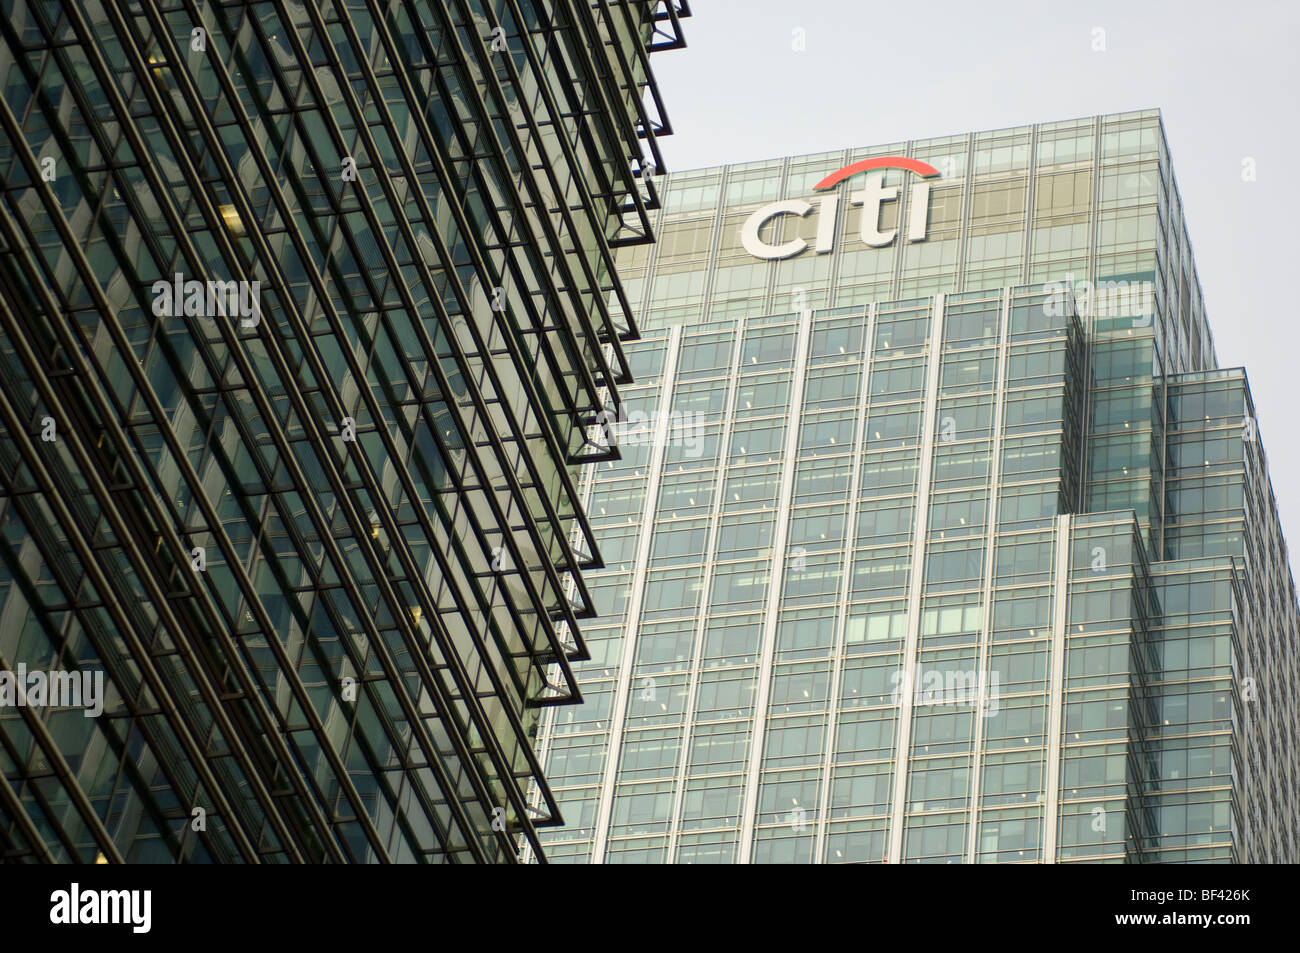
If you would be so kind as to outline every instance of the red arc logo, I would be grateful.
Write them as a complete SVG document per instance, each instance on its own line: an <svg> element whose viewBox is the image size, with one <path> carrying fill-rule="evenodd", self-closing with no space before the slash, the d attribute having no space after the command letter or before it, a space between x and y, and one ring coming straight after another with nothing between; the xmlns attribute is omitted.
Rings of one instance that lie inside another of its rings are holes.
<svg viewBox="0 0 1300 953"><path fill-rule="evenodd" d="M903 157L887 156L862 160L841 168L822 179L813 187L816 192L831 188L845 179L862 172L878 169L897 168L912 172L927 178L938 176L940 172L929 164L919 160Z"/></svg>

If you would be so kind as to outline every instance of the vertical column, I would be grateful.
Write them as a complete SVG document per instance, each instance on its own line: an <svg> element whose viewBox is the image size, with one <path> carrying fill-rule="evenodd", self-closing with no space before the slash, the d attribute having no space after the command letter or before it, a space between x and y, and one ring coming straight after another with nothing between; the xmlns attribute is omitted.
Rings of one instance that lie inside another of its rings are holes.
<svg viewBox="0 0 1300 953"><path fill-rule="evenodd" d="M701 588L701 599L694 637L681 744L675 775L674 794L666 856L668 863L675 862L681 824L681 815L689 763L689 756L695 718L698 707L698 696L705 629L711 603L711 591L724 492L735 413L743 350L742 346L746 322L743 318L735 322L728 388L719 446L720 455L710 508L708 538Z"/></svg>
<svg viewBox="0 0 1300 953"><path fill-rule="evenodd" d="M1079 315L1084 332L1082 380L1081 435L1079 461L1079 490L1077 512L1086 512L1088 495L1088 463L1090 454L1091 382L1095 330L1091 315L1095 295L1089 293L1087 310ZM1092 167L1089 221L1089 242L1087 272L1088 288L1095 289L1098 278L1099 239L1099 211L1102 176L1102 116L1096 116L1094 120Z"/></svg>
<svg viewBox="0 0 1300 953"><path fill-rule="evenodd" d="M636 323L638 330L642 332L648 330L641 322L644 317L650 314L652 293L661 243L655 240L650 244L644 269L639 277L643 278L639 301L628 303L638 308L634 315L627 315L629 323ZM653 233L656 237L662 234L663 220L666 213L664 204L668 192L672 187L670 181L665 177L660 180L667 186L660 192L661 200L660 208L651 212ZM625 280L638 276L621 272L620 277Z"/></svg>
<svg viewBox="0 0 1300 953"><path fill-rule="evenodd" d="M651 454L627 612L627 621L610 725L610 737L600 791L592 856L592 863L603 863L608 836L618 764L629 698L638 631L653 533L653 524L667 443L671 404L683 329L681 325L675 325L670 330L658 410L654 423Z"/></svg>
<svg viewBox="0 0 1300 953"><path fill-rule="evenodd" d="M868 406L872 349L878 306L873 302L868 313L864 335L864 361L857 409L848 505L845 522L845 549L841 567L842 590L838 600L836 629L834 638L825 745L822 762L822 780L816 818L816 834L813 858L816 864L824 856L831 791L831 774L834 757L848 607L852 589L852 571L860 493L859 485L865 441L866 415Z"/></svg>
<svg viewBox="0 0 1300 953"><path fill-rule="evenodd" d="M994 392L993 430L991 443L990 484L987 507L983 580L983 603L977 666L978 703L975 711L974 739L971 756L971 783L969 799L969 815L965 863L975 863L980 803L981 773L988 686L987 674L993 615L994 576L998 519L1000 473L1007 359L1010 323L1010 300L1011 288L1003 288L1000 306L998 356Z"/></svg>
<svg viewBox="0 0 1300 953"><path fill-rule="evenodd" d="M1169 374L1161 374L1157 388L1155 401L1159 402L1153 410L1153 426L1160 426L1160 443L1158 473L1153 473L1152 480L1157 481L1156 510L1151 515L1151 522L1148 533L1148 543L1152 560L1164 560L1164 544L1167 515L1167 500L1166 493L1169 465L1168 447L1169 417ZM1088 383L1085 379L1082 385L1083 401L1086 406L1089 399ZM1084 430L1079 443L1086 445L1088 433ZM1081 495L1079 512L1084 512L1083 505L1084 500ZM1086 414L1086 407L1081 411Z"/></svg>
<svg viewBox="0 0 1300 953"><path fill-rule="evenodd" d="M847 214L842 215L837 207L836 214L836 228L831 255L831 267L826 308L835 308L836 302L842 256L842 250L846 244L843 238L843 233L847 220ZM847 166L852 160L852 149L844 149L840 159L840 167Z"/></svg>
<svg viewBox="0 0 1300 953"><path fill-rule="evenodd" d="M1102 162L1103 116L1097 115L1094 119L1089 222L1089 250L1087 270L1088 288L1095 288L1099 275L1099 263L1100 241L1099 223L1100 195L1102 184ZM1089 315L1080 315L1088 338L1091 339L1094 331ZM1090 293L1088 312L1092 311L1091 302L1095 296Z"/></svg>
<svg viewBox="0 0 1300 953"><path fill-rule="evenodd" d="M1059 813L1061 752L1068 589L1069 550L1071 518L1070 514L1062 514L1057 519L1057 534L1054 566L1052 631L1051 646L1047 751L1046 758L1045 811L1043 863L1056 863L1057 833Z"/></svg>
<svg viewBox="0 0 1300 953"><path fill-rule="evenodd" d="M718 199L714 210L709 252L705 264L705 278L703 286L699 323L703 324L709 322L711 315L711 301L717 269L717 262L723 228L722 224L725 218L726 195L730 166L724 166L719 176ZM657 240L653 246L657 256L659 244Z"/></svg>
<svg viewBox="0 0 1300 953"><path fill-rule="evenodd" d="M897 201L893 204L897 206L899 238L888 248L894 257L889 299L881 300L897 300L902 297L913 297L913 295L902 295L900 291L902 279L904 251L908 244L903 237L907 212L907 200L910 192L905 183L900 187ZM910 140L905 144L904 155L914 157L914 141Z"/></svg>
<svg viewBox="0 0 1300 953"><path fill-rule="evenodd" d="M918 645L928 523L928 510L935 438L936 409L942 346L944 294L935 294L930 336L917 484L916 511L912 543L906 636L901 664L903 673L896 747L890 824L886 860L893 863L901 862L905 802L910 750L910 732L914 693L915 659Z"/></svg>
<svg viewBox="0 0 1300 953"><path fill-rule="evenodd" d="M1029 283L1033 250L1033 233L1035 205L1037 150L1039 128L1036 124L1031 127L1031 137L1026 174L1026 199L1025 230L1023 242L1022 272L1021 283Z"/></svg>
<svg viewBox="0 0 1300 953"><path fill-rule="evenodd" d="M788 300L784 304L777 299L777 279L778 267L773 263L766 270L766 275L764 279L764 296L758 307L752 309L750 313L760 315L782 314L794 309ZM785 157L781 163L781 167L778 194L783 198L787 197L786 193L789 183L790 157Z"/></svg>
<svg viewBox="0 0 1300 953"><path fill-rule="evenodd" d="M773 539L773 553L765 606L760 658L752 733L742 806L738 863L749 863L752 851L762 752L771 687L779 609L781 600L785 553L788 531L811 332L812 311L803 311L799 325L793 367L787 430L782 460L783 468Z"/></svg>
<svg viewBox="0 0 1300 953"><path fill-rule="evenodd" d="M546 771L556 722L558 706L545 706L539 718L536 750L538 762ZM584 513L589 512L599 464L590 464L582 469L578 478L581 504ZM537 855L531 841L526 841L520 855L522 863L529 864L536 861ZM576 582L571 574L565 583L566 597L572 602L577 592ZM541 804L542 799L540 790L535 784L529 792L529 804L535 808ZM580 527L575 526L570 534L570 545L574 547L580 545L584 538ZM603 407L608 395L608 388L602 388L600 394ZM606 359L610 358L611 345L605 345ZM551 673L559 672L559 666L554 664L549 667Z"/></svg>
<svg viewBox="0 0 1300 953"><path fill-rule="evenodd" d="M973 181L975 132L967 134L966 157L964 175L961 219L958 244L958 262L955 291L966 291L967 256L971 213L973 201Z"/></svg>

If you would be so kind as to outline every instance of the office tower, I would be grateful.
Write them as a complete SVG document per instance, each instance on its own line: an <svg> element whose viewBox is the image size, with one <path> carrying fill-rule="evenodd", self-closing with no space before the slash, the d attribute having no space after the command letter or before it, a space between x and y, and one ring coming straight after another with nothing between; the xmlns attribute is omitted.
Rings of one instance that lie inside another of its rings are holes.
<svg viewBox="0 0 1300 953"><path fill-rule="evenodd" d="M181 862L508 862L557 816L548 794L530 811L526 791L545 784L532 745L541 708L578 700L570 664L586 657L578 621L588 613L581 574L598 560L575 488L580 463L614 457L617 449L587 440L588 424L616 408L629 375L623 341L635 335L612 249L647 240L656 194L641 172L667 131L647 55L677 45L685 3L477 2L48 3L12 0L0 25L4 176L0 242L0 667L0 851L9 860Z"/></svg>
<svg viewBox="0 0 1300 953"><path fill-rule="evenodd" d="M540 746L567 823L543 838L553 862L1295 862L1297 858L1297 604L1245 371L1218 367L1159 113L1152 110L677 173L664 178L655 247L620 251L618 263L644 336L628 350L635 386L623 389L622 459L592 466L582 490L606 567L586 577L599 617L583 630L593 659L576 667L585 705L547 713Z"/></svg>

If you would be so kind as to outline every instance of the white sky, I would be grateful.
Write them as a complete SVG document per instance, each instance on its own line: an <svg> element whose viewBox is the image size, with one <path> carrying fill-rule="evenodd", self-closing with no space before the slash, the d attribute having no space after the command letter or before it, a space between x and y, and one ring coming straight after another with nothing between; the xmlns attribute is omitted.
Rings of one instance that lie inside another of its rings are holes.
<svg viewBox="0 0 1300 953"><path fill-rule="evenodd" d="M843 0L692 0L692 17L682 22L688 47L651 58L674 134L660 142L669 171L1148 108L1161 109L1220 366L1246 366L1286 537L1294 554L1300 551L1300 428L1297 424L1300 372L1300 201L1300 3L1247 0L1226 4L1197 0L1091 0L1066 4L1051 0L933 0L924 4ZM1242 162L1254 158L1256 181L1242 182ZM792 49L795 28L804 30L805 51ZM1097 28L1104 30L1104 51L1093 51Z"/></svg>

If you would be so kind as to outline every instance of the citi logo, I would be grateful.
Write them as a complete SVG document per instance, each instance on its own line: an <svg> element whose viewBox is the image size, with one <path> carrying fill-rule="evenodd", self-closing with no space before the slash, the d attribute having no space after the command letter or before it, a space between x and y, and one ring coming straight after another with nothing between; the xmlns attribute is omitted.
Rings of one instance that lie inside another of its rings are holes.
<svg viewBox="0 0 1300 953"><path fill-rule="evenodd" d="M871 247L886 247L895 240L898 230L880 231L880 220L882 204L899 199L899 186L883 186L886 169L901 169L922 177L911 185L908 203L907 241L913 242L925 241L927 233L931 179L939 176L939 171L925 162L905 157L888 156L863 160L844 167L828 175L814 186L814 191L825 192L816 206L801 199L784 200L760 207L746 220L741 230L742 246L754 257L765 260L781 260L797 256L808 248L808 242L797 237L778 245L770 245L762 239L762 230L769 221L783 215L804 217L817 208L817 230L814 247L817 254L831 252L836 237L840 194L829 191L843 181L861 173L868 173L861 188L850 193L849 204L862 207L860 233L862 242Z"/></svg>

